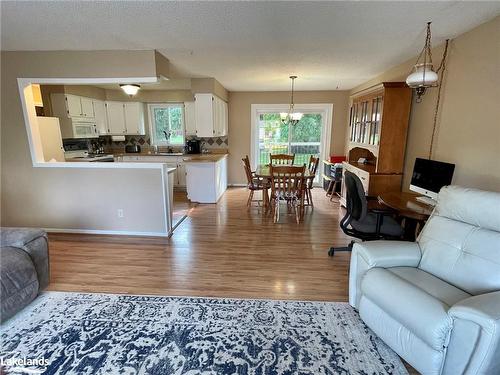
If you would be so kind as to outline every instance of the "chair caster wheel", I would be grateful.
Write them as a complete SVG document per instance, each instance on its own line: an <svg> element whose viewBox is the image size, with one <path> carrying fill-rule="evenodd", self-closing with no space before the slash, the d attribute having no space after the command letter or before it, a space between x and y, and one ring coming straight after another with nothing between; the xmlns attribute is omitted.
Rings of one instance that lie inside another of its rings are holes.
<svg viewBox="0 0 500 375"><path fill-rule="evenodd" d="M335 252L334 248L330 248L328 252L328 256L334 256L334 252Z"/></svg>

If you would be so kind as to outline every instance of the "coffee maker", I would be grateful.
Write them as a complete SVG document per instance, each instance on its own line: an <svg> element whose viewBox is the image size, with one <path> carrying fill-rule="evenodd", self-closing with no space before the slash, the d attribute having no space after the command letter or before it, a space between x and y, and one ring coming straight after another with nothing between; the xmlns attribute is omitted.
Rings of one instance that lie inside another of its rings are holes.
<svg viewBox="0 0 500 375"><path fill-rule="evenodd" d="M195 139L191 139L186 141L185 152L187 154L199 154L201 150L200 149L200 141Z"/></svg>

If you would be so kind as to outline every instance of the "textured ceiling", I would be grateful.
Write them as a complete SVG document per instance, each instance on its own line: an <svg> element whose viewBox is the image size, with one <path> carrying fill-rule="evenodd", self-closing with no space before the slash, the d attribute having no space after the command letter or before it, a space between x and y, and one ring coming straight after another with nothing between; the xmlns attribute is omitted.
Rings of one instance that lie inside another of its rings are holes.
<svg viewBox="0 0 500 375"><path fill-rule="evenodd" d="M425 22L433 20L433 42L436 46L446 38L456 36L500 14L500 2L230 2L135 2L115 1L93 2L1 2L1 44L2 50L85 50L108 49L156 49L168 57L178 77L216 77L228 90L287 90L290 86L288 76L293 73L299 76L296 85L297 90L349 89L371 78L387 69L416 55L424 42Z"/></svg>

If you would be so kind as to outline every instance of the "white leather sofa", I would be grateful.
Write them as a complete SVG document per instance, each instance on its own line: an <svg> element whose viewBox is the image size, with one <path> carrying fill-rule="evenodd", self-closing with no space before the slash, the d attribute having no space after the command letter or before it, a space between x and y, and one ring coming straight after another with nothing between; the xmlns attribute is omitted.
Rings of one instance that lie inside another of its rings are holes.
<svg viewBox="0 0 500 375"><path fill-rule="evenodd" d="M449 186L440 191L437 206L415 243L395 241L375 241L355 244L352 252L349 287L349 300L351 305L359 310L360 315L364 322L397 353L422 374L500 374L500 193Z"/></svg>

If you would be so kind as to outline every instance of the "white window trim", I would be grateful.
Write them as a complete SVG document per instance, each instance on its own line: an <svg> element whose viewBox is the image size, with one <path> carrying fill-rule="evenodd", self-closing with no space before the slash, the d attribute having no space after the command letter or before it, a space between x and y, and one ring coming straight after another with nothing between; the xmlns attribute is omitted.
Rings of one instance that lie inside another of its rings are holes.
<svg viewBox="0 0 500 375"><path fill-rule="evenodd" d="M329 159L332 127L333 109L333 103L316 103L314 104L294 104L294 110L305 114L310 113L318 113L322 114L322 135L320 151L320 165L318 171L322 170L322 160ZM258 123L257 121L259 113L264 112L287 112L289 109L289 104L251 104L251 142L250 147L251 153L250 158L250 162L253 169L257 168L258 157Z"/></svg>
<svg viewBox="0 0 500 375"><path fill-rule="evenodd" d="M185 146L186 140L185 114L185 107L184 102L167 102L163 103L147 103L148 113L149 133L151 137L151 145L165 146L180 147ZM156 133L154 130L154 124L153 126L154 121L151 109L157 107L157 108L172 107L179 107L179 105L182 109L182 117L183 139L183 143L181 144L176 143L174 144L164 141L156 141Z"/></svg>

